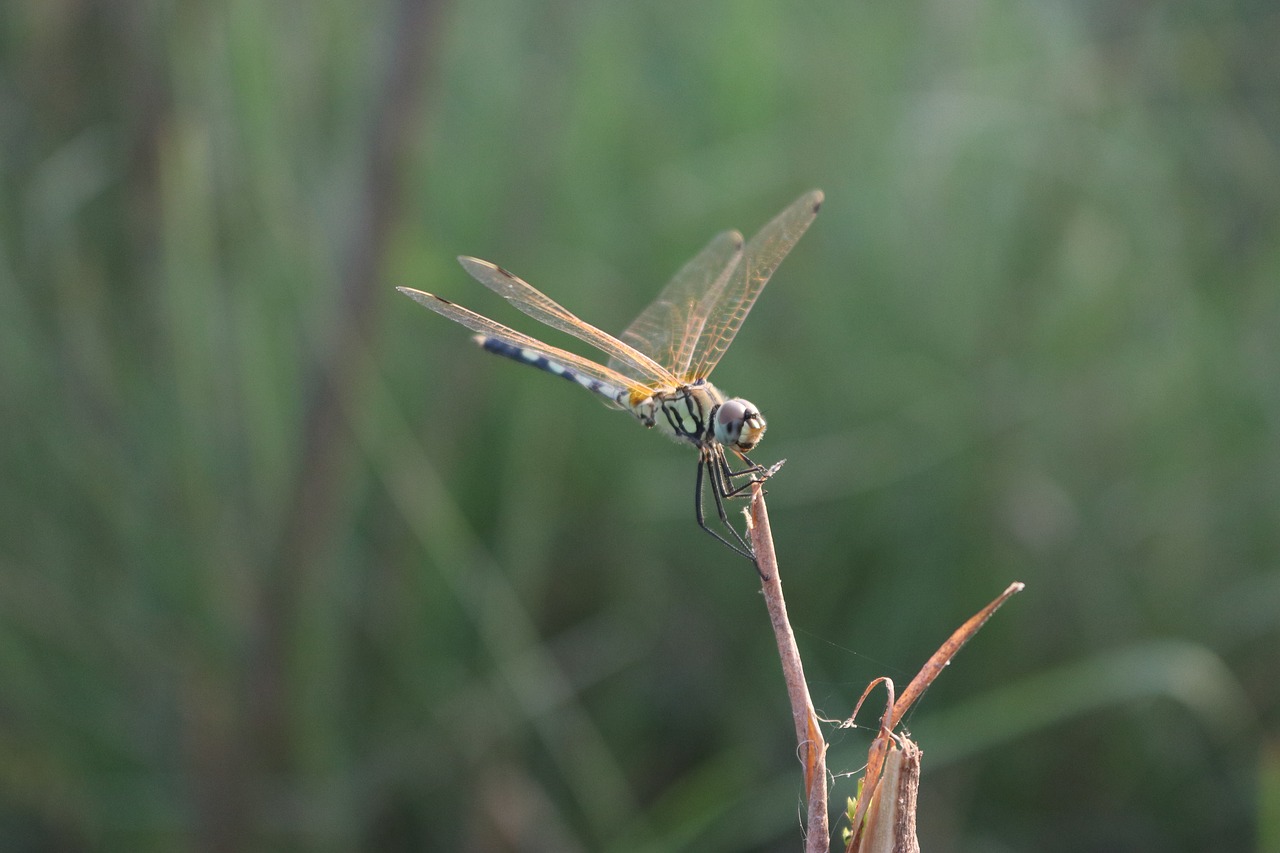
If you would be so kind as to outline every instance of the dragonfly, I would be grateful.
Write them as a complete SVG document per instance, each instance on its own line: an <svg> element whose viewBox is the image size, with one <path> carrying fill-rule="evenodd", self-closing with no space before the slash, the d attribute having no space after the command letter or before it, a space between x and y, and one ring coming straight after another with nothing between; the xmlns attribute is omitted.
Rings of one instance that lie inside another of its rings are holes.
<svg viewBox="0 0 1280 853"><path fill-rule="evenodd" d="M755 562L754 549L727 517L726 502L775 474L782 463L766 468L748 458L765 433L767 423L757 407L745 399L726 395L707 379L729 347L766 283L817 215L825 195L815 189L794 201L747 242L738 230L723 231L677 272L659 295L617 338L583 321L520 278L493 263L464 255L457 260L473 278L540 323L576 338L608 356L606 365L548 344L431 293L407 287L396 288L425 307L477 333L472 339L487 351L564 378L597 394L610 407L628 411L643 424L698 450L695 484L695 515L698 526L737 553ZM704 487L709 482L717 517L731 539L706 523ZM744 465L736 470L729 462L730 453Z"/></svg>

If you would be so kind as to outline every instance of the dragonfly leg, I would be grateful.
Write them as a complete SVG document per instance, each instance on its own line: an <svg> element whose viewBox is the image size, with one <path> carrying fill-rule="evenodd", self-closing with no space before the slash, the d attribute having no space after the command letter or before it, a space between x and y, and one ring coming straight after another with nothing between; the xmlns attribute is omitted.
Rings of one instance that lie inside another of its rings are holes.
<svg viewBox="0 0 1280 853"><path fill-rule="evenodd" d="M730 523L724 508L722 496L723 486L719 469L713 460L709 459L707 454L700 454L697 470L695 490L695 505L697 522L699 527L733 551L755 563L755 556L750 546ZM711 481L711 488L718 515L725 527L732 532L738 544L730 541L706 524L703 502L704 473Z"/></svg>
<svg viewBox="0 0 1280 853"><path fill-rule="evenodd" d="M721 451L718 455L718 461L726 487L723 493L724 497L729 498L738 497L753 484L767 480L780 468L783 463L779 462L767 469L763 466L755 463L744 454L738 454L744 461L748 463L748 467L738 471L734 471L730 468L728 460L725 454ZM737 486L733 485L733 478L758 474L762 476L752 476L745 482Z"/></svg>

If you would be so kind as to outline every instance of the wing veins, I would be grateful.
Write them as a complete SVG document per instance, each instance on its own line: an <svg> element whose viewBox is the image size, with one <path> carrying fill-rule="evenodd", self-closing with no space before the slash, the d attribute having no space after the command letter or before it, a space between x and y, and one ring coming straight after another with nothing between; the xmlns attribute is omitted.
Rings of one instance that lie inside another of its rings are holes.
<svg viewBox="0 0 1280 853"><path fill-rule="evenodd" d="M747 243L740 260L732 270L727 282L719 288L709 289L694 312L703 320L702 330L692 355L689 378L700 379L709 375L729 347L761 291L779 265L813 221L824 199L823 191L813 190L798 199L767 224Z"/></svg>
<svg viewBox="0 0 1280 853"><path fill-rule="evenodd" d="M651 393L652 389L630 377L571 352L547 344L433 294L407 287L396 288L425 307L482 335L494 337L537 353L573 369L584 376L624 389L645 394Z"/></svg>
<svg viewBox="0 0 1280 853"><path fill-rule="evenodd" d="M673 386L680 384L676 377L662 365L628 344L585 322L523 280L491 262L463 255L457 259L471 276L501 296L522 312L544 324L573 336L606 354L612 360L626 365L633 376L632 383L637 379L649 384Z"/></svg>
<svg viewBox="0 0 1280 853"><path fill-rule="evenodd" d="M692 259L677 272L654 300L632 323L620 338L656 360L683 381L688 379L688 369L706 318L697 310L709 297L722 289L741 258L744 239L739 232L731 230L717 235ZM625 365L611 361L611 367L628 372Z"/></svg>

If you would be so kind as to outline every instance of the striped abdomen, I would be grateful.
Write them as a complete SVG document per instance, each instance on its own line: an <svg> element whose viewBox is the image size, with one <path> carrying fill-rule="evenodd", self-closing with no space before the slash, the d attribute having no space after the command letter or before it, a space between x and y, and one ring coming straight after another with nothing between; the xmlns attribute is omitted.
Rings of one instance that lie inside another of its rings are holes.
<svg viewBox="0 0 1280 853"><path fill-rule="evenodd" d="M481 347L487 351L539 369L573 382L605 398L613 404L630 408L629 402L630 394L628 389L618 387L591 377L583 376L571 368L557 362L540 353L510 343L498 338L478 335L473 338Z"/></svg>

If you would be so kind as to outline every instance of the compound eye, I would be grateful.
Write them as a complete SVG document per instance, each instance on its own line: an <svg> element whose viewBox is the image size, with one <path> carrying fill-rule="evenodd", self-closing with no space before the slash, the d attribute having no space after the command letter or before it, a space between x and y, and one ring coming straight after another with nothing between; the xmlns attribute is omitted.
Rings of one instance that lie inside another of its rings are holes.
<svg viewBox="0 0 1280 853"><path fill-rule="evenodd" d="M740 434L744 423L748 415L747 408L742 401L733 398L721 405L717 413L717 432L725 443L735 442Z"/></svg>
<svg viewBox="0 0 1280 853"><path fill-rule="evenodd" d="M720 443L733 446L742 451L749 451L755 447L762 437L766 427L764 419L753 405L747 401L739 398L734 398L723 403L717 412L715 427L716 438Z"/></svg>

